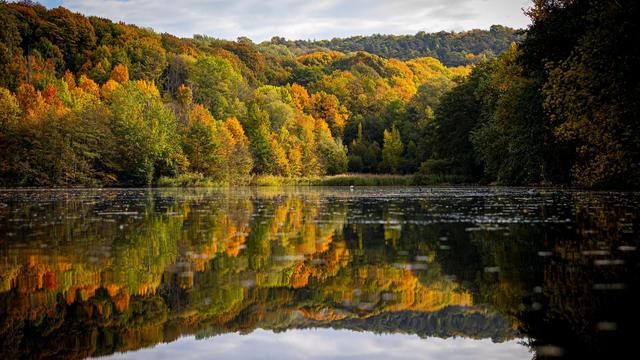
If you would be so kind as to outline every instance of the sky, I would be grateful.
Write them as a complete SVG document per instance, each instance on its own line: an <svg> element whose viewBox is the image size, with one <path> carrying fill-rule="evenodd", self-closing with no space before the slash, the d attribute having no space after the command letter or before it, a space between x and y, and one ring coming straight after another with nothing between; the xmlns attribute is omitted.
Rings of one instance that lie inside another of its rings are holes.
<svg viewBox="0 0 640 360"><path fill-rule="evenodd" d="M461 337L444 339L438 338L422 339L415 335L387 334L375 334L367 332L356 332L348 330L316 329L292 330L276 333L260 329L246 335L241 335L237 333L225 334L197 341L193 336L183 337L174 342L158 345L152 348L131 352L115 354L101 359L106 360L170 360L211 359L228 360L291 359L324 360L336 359L363 360L427 360L436 359L459 360L484 359L503 360L531 359L532 355L527 347L521 344L522 340L516 339L500 343L493 343L490 339L476 340Z"/></svg>
<svg viewBox="0 0 640 360"><path fill-rule="evenodd" d="M191 37L194 33L231 40L244 36L258 42L279 36L289 39L307 39L316 40L359 35L384 34L413 34L417 32L458 31L474 29L488 29L493 23L518 28L526 27L530 22L522 11L531 5L529 0L227 0L40 0L39 2L49 8L61 5L74 11L87 15L94 15L153 29L158 32L166 32L182 37Z"/></svg>

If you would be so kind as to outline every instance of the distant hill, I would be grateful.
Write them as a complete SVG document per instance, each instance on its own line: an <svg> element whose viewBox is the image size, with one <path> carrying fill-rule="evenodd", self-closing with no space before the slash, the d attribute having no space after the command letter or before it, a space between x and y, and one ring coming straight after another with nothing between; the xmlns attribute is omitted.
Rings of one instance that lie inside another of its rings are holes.
<svg viewBox="0 0 640 360"><path fill-rule="evenodd" d="M364 51L388 58L398 58L404 60L422 57L433 57L438 59L447 66L456 66L472 64L486 58L491 58L507 50L512 43L521 41L525 35L523 31L499 25L494 25L488 30L474 30L463 32L444 32L431 33L419 32L414 35L384 35L360 36L313 41L305 40L289 40L279 37L274 37L268 43L287 46L291 51L297 54L329 50L347 52Z"/></svg>

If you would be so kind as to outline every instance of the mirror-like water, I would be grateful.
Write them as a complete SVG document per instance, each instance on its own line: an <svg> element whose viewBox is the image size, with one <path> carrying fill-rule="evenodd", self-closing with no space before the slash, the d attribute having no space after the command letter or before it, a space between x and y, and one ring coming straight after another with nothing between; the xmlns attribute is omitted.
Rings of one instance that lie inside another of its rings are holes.
<svg viewBox="0 0 640 360"><path fill-rule="evenodd" d="M100 356L159 359L176 357L357 359L430 358L480 358L611 357L635 347L639 279L638 234L640 195L632 193L507 189L331 188L245 189L223 190L103 189L87 190L21 190L0 192L0 356L4 358L82 358Z"/></svg>

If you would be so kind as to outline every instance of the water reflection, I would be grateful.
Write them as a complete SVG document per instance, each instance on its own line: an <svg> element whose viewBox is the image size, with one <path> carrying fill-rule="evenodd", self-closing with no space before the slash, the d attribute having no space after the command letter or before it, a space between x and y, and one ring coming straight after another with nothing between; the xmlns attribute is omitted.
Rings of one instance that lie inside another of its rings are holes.
<svg viewBox="0 0 640 360"><path fill-rule="evenodd" d="M132 359L173 360L177 358L228 359L245 359L249 360L280 359L284 360L295 359L323 360L340 359L393 360L419 360L442 359L468 360L479 359L504 360L525 359L531 358L530 351L516 340L495 343L488 339L473 339L461 337L443 339L439 338L422 339L418 336L388 333L373 335L369 333L344 330L312 329L295 329L277 333L258 329L248 334L230 333L221 335L202 341L192 336L185 337L173 342L134 352L121 353L108 357L112 359Z"/></svg>
<svg viewBox="0 0 640 360"><path fill-rule="evenodd" d="M423 338L491 339L494 343L512 344L523 338L538 358L559 356L574 357L611 356L630 347L635 334L638 274L638 221L640 198L632 193L595 193L501 189L343 189L264 189L208 190L141 190L0 191L0 343L3 358L46 357L85 358L144 348L192 334L201 339L231 333L248 334L259 328L275 331L316 328L416 335Z"/></svg>

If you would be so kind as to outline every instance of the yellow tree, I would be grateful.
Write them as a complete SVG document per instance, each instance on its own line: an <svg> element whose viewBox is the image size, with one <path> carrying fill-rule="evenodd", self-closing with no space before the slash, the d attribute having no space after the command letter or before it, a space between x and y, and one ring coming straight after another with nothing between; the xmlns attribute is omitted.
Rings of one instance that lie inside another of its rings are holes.
<svg viewBox="0 0 640 360"><path fill-rule="evenodd" d="M215 137L215 119L204 106L198 104L193 107L189 113L188 123L181 128L182 142L183 149L189 161L191 171L197 172L209 176L213 175L218 161L216 153L220 145Z"/></svg>
<svg viewBox="0 0 640 360"><path fill-rule="evenodd" d="M293 104L296 109L300 112L304 112L309 107L310 101L310 97L306 89L302 86L295 83L291 85L290 91Z"/></svg>
<svg viewBox="0 0 640 360"><path fill-rule="evenodd" d="M402 165L402 156L404 151L404 147L398 130L394 125L391 130L392 131L385 130L383 135L384 141L382 152L382 162L381 166L383 171L388 171L395 173L399 171Z"/></svg>
<svg viewBox="0 0 640 360"><path fill-rule="evenodd" d="M243 183L247 181L253 166L253 162L251 154L249 141L238 119L234 117L230 117L224 122L224 127L230 135L229 143L223 143L223 146L229 149L229 155L227 158L227 180L231 183Z"/></svg>

